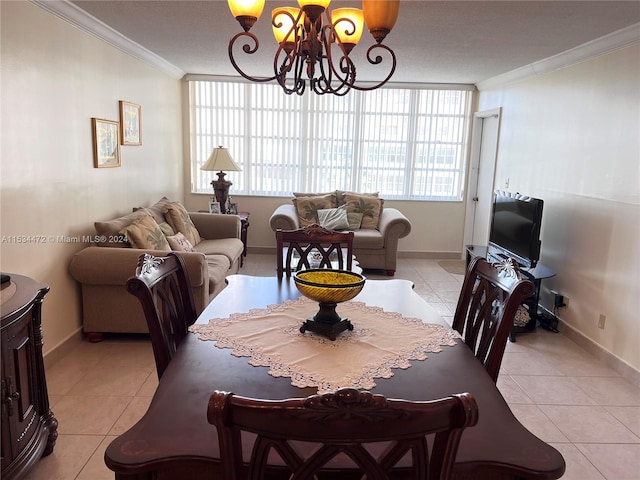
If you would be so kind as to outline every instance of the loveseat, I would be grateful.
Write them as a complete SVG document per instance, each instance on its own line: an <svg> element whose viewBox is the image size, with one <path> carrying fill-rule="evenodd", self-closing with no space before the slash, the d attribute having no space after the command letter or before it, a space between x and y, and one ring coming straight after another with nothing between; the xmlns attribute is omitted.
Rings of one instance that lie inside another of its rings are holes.
<svg viewBox="0 0 640 480"><path fill-rule="evenodd" d="M397 263L398 240L410 234L411 224L404 214L394 208L384 207L384 200L375 193L362 194L337 190L324 193L295 193L292 202L278 206L270 218L270 225L274 232L278 229L293 230L315 223L334 230L354 230L354 254L359 265L366 269L384 269L389 277L395 274Z"/></svg>
<svg viewBox="0 0 640 480"><path fill-rule="evenodd" d="M199 314L226 285L225 276L238 272L243 248L240 238L241 224L239 216L188 212L179 203L163 198L151 207L135 209L133 213L108 221L95 223L97 242L75 254L70 263L70 274L81 284L83 329L90 341L99 341L104 333L148 333L144 315L138 300L126 291L125 283L135 273L139 256L145 252L157 256L164 256L170 251L177 251L185 262L192 289L195 306Z"/></svg>

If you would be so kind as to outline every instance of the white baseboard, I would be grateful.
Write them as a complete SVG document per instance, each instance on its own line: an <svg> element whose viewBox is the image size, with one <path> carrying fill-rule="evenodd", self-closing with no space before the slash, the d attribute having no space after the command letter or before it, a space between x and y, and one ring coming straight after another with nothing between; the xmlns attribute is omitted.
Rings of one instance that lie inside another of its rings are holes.
<svg viewBox="0 0 640 480"><path fill-rule="evenodd" d="M80 327L68 337L43 355L45 368L49 368L82 343L82 328Z"/></svg>
<svg viewBox="0 0 640 480"><path fill-rule="evenodd" d="M562 319L558 319L558 331L592 354L604 362L610 368L618 373L624 378L640 389L640 372L622 359L618 357L577 330L572 326L565 323Z"/></svg>

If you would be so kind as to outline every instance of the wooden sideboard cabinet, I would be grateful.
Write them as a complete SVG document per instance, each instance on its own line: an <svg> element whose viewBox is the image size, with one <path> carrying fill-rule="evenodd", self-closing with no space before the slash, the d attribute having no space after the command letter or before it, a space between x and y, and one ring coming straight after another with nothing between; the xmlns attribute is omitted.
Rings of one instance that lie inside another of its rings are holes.
<svg viewBox="0 0 640 480"><path fill-rule="evenodd" d="M11 281L2 283L0 292L1 334L1 475L3 480L23 478L30 468L42 457L51 453L56 442L58 422L50 409L42 354L43 338L41 323L42 302L49 290L48 286L40 284L30 278L10 273Z"/></svg>

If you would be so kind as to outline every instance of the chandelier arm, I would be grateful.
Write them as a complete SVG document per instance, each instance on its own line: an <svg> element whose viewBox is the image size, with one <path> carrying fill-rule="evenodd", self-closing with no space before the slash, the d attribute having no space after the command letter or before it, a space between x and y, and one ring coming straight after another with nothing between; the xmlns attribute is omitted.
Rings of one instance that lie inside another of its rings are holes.
<svg viewBox="0 0 640 480"><path fill-rule="evenodd" d="M382 86L387 83L394 73L397 63L395 54L393 50L387 46L383 44L373 44L367 51L367 59L371 65L376 65L381 64L383 60L381 55L377 55L375 58L371 56L375 49L379 49L380 48L386 51L390 55L392 62L391 68L387 76L381 81L373 86L367 87L358 86L354 84L352 87L353 88L360 91L368 91L376 89Z"/></svg>
<svg viewBox="0 0 640 480"><path fill-rule="evenodd" d="M304 63L301 59L297 47L289 52L285 52L287 57L281 66L279 72L277 69L277 59L280 49L276 55L276 62L274 62L274 68L276 72L276 81L288 95L295 93L299 95L303 95L305 88L305 82L302 78L302 71L304 67ZM293 71L293 86L291 87L287 86L287 75L289 72Z"/></svg>
<svg viewBox="0 0 640 480"><path fill-rule="evenodd" d="M249 43L245 43L242 47L243 51L248 54L253 54L259 49L259 41L256 35L249 32L240 32L231 39L228 46L228 52L231 63L239 74L250 81L257 82L266 82L274 80L275 76L267 78L259 78L248 75L240 68L235 59L233 54L233 50L235 42L242 37L249 37L253 42L253 46Z"/></svg>
<svg viewBox="0 0 640 480"><path fill-rule="evenodd" d="M274 72L276 81L287 95L294 93L300 95L304 94L305 84L301 77L301 73L303 66L301 50L303 30L301 21L302 11L296 16L285 10L274 10L272 18L272 25L278 28L282 26L283 22L281 17L286 16L292 25L279 46L274 57ZM287 75L293 71L293 87L287 86ZM278 60L283 53L285 55L284 59L278 68Z"/></svg>
<svg viewBox="0 0 640 480"><path fill-rule="evenodd" d="M374 90L386 84L393 75L397 64L395 53L376 37L377 43L368 48L366 55L367 61L372 65L379 65L383 63L383 55L377 54L379 52L389 56L391 60L391 67L389 73L382 81L368 87L356 85L356 66L349 56L356 42L350 43L349 38L358 28L354 21L346 17L340 18L332 23L328 10L324 10L325 22L320 14L312 20L308 17L303 20L306 11L301 9L297 15L283 9L275 9L272 18L273 29L283 26L283 19L291 21L292 26L280 44L274 57L274 76L266 78L259 78L246 74L237 63L233 53L236 42L242 37L249 37L248 42L242 45L243 53L253 54L260 48L257 36L247 31L238 33L230 40L228 48L229 57L234 68L243 77L254 82L267 82L275 80L288 95L294 93L301 95L305 92L307 81L304 77L305 73L311 90L319 95L329 93L339 96L346 95L352 88L362 91ZM341 32L345 37L341 37L337 32Z"/></svg>
<svg viewBox="0 0 640 480"><path fill-rule="evenodd" d="M314 88L314 92L321 94L330 93L341 96L347 93L355 80L355 67L349 59L347 51L335 34L334 28L332 24L328 24L323 27L321 34L321 39L324 49L324 53L320 61L320 68L321 76L317 80L317 87ZM339 67L335 66L331 45L333 39L340 49L342 54L339 61ZM336 87L332 86L334 75L339 83ZM322 89L319 85L322 84Z"/></svg>

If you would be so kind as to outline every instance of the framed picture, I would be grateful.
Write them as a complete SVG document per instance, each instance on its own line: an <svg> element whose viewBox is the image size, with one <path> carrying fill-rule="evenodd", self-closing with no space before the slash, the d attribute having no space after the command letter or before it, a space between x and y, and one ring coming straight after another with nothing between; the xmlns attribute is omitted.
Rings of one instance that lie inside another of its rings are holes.
<svg viewBox="0 0 640 480"><path fill-rule="evenodd" d="M117 167L121 167L120 151L119 122L104 119L92 118L92 127L94 166L96 168Z"/></svg>
<svg viewBox="0 0 640 480"><path fill-rule="evenodd" d="M141 106L130 102L121 101L119 102L120 110L120 117L121 139L122 145L142 145L141 134Z"/></svg>
<svg viewBox="0 0 640 480"><path fill-rule="evenodd" d="M210 202L209 205L209 212L213 214L219 214L221 213L221 209L220 204L219 202Z"/></svg>
<svg viewBox="0 0 640 480"><path fill-rule="evenodd" d="M231 214L237 215L238 213L238 208L237 203L230 203L229 205L229 209L228 213Z"/></svg>

